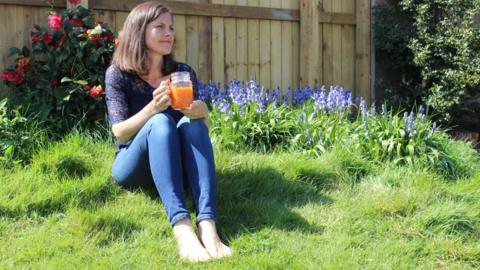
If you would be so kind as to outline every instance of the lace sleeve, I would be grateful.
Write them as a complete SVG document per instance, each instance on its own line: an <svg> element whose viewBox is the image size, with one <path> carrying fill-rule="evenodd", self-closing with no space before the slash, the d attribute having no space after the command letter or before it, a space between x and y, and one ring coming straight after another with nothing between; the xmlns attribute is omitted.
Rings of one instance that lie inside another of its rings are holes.
<svg viewBox="0 0 480 270"><path fill-rule="evenodd" d="M105 90L107 109L109 120L110 126L116 123L121 122L125 120L129 117L129 111L128 106L127 97L125 92L127 88L127 81L123 77L122 71L117 67L112 65L107 69L105 77L105 84L106 88Z"/></svg>

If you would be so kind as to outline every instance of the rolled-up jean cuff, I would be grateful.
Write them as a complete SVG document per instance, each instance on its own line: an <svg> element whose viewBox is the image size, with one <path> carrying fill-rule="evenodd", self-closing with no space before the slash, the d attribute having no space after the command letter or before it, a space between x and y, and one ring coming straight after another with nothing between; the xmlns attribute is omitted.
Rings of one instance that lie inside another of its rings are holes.
<svg viewBox="0 0 480 270"><path fill-rule="evenodd" d="M170 221L171 225L174 226L177 222L186 218L190 218L190 215L187 213L180 213L173 217Z"/></svg>
<svg viewBox="0 0 480 270"><path fill-rule="evenodd" d="M196 219L196 223L198 224L199 222L203 220L210 219L214 221L216 221L216 216L212 214L201 214L203 215L198 215Z"/></svg>

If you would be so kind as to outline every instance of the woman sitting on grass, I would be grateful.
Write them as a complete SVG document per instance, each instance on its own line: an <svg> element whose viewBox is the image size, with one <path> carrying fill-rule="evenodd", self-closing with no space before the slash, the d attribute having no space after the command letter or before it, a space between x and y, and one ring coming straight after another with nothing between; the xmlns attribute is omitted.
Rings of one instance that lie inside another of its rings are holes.
<svg viewBox="0 0 480 270"><path fill-rule="evenodd" d="M176 110L171 108L170 87L170 74L179 71L189 72L195 96L198 87L194 70L185 64L174 61L171 53L174 40L173 21L171 10L157 1L149 1L136 6L129 14L123 26L119 45L114 54L112 64L106 72L106 98L109 118L113 134L116 138L118 147L112 168L113 178L121 185L127 187L144 187L154 185L160 196L165 208L179 247L179 253L181 257L194 262L231 255L231 249L222 243L217 234L215 223L217 217L216 208L216 181L213 151L206 124L208 109L204 102L196 100L187 108ZM188 185L191 189L196 210L196 219L199 230L196 234L190 218L190 214L185 205L184 186L184 176L188 181Z"/></svg>

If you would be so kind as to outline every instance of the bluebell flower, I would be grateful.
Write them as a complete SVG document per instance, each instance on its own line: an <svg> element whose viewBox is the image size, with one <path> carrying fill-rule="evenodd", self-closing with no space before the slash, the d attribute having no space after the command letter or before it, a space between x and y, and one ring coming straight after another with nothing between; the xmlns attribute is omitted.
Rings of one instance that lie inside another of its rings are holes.
<svg viewBox="0 0 480 270"><path fill-rule="evenodd" d="M282 104L289 106L291 101L291 95L292 95L291 91L288 91L283 95L282 100Z"/></svg>
<svg viewBox="0 0 480 270"><path fill-rule="evenodd" d="M364 118L368 117L368 114L366 106L366 101L362 98L360 98L360 109L362 117Z"/></svg>
<svg viewBox="0 0 480 270"><path fill-rule="evenodd" d="M432 128L431 126L429 129L429 130L426 135L425 140L426 140L433 135L436 130L437 126L436 122L433 122Z"/></svg>
<svg viewBox="0 0 480 270"><path fill-rule="evenodd" d="M419 115L421 122L424 122L425 114L424 109L422 105L420 105L418 115L419 113Z"/></svg>
<svg viewBox="0 0 480 270"><path fill-rule="evenodd" d="M386 106L384 102L381 107L381 114L383 118L386 118Z"/></svg>
<svg viewBox="0 0 480 270"><path fill-rule="evenodd" d="M312 97L314 104L314 108L317 110L322 112L323 113L327 112L327 100L326 91L324 86L322 86L320 91L315 91L312 96Z"/></svg>

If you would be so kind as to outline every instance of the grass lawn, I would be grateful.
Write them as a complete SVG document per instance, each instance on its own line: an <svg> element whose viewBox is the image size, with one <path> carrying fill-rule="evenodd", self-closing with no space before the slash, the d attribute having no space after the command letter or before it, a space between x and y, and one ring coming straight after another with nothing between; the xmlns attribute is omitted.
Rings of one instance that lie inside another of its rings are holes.
<svg viewBox="0 0 480 270"><path fill-rule="evenodd" d="M252 153L238 153L216 150L218 185L218 224L221 236L234 250L234 256L226 259L195 265L179 260L176 253L176 246L163 206L154 190L124 190L117 186L109 175L115 148L110 142L92 143L91 139L78 135L71 135L62 142L53 144L36 154L30 167L10 170L0 169L0 268L11 269L197 269L462 269L478 269L480 265L480 171L467 179L449 180L427 169L374 163L344 149L337 148L315 160L299 154L279 153L264 155Z"/></svg>

